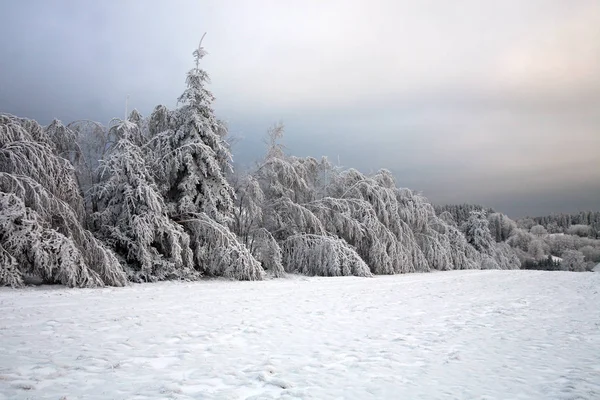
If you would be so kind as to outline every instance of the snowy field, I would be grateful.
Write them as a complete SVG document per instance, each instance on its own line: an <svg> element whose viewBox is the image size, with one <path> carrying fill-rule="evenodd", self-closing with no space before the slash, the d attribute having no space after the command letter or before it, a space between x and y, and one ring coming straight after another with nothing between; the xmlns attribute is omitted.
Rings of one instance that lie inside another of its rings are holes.
<svg viewBox="0 0 600 400"><path fill-rule="evenodd" d="M295 278L260 282L207 281L195 283L167 283L140 285L122 289L76 290L48 287L20 290L0 289L0 399L352 399L600 399L600 274L528 271L458 271L371 278Z"/></svg>

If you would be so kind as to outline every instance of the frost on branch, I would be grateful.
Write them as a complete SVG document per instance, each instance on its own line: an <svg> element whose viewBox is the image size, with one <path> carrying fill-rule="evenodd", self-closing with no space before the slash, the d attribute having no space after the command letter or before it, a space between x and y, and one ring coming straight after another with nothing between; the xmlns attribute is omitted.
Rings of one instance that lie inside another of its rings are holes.
<svg viewBox="0 0 600 400"><path fill-rule="evenodd" d="M5 284L18 285L21 281L15 280L14 264L18 265L19 273L36 275L48 282L58 282L66 285L82 287L107 285L122 286L127 283L126 277L114 254L105 248L82 226L83 214L83 204L72 167L68 161L53 154L51 141L36 122L0 114L0 192L3 204L0 210L2 259L10 260L1 276L13 276Z"/></svg>
<svg viewBox="0 0 600 400"><path fill-rule="evenodd" d="M371 204L362 199L338 199L327 197L307 205L319 219L328 232L336 235L355 247L357 252L370 267L371 271L376 274L389 274L400 273L408 262L406 252L394 233L379 220Z"/></svg>
<svg viewBox="0 0 600 400"><path fill-rule="evenodd" d="M316 275L323 276L356 276L367 277L371 276L370 269L352 247L347 244L344 240L327 236L305 234L291 236L283 242L283 261L286 271L292 273L299 273L312 276Z"/></svg>
<svg viewBox="0 0 600 400"><path fill-rule="evenodd" d="M78 165L83 162L81 151L78 144L78 136L76 132L63 125L61 121L54 119L51 124L47 126L44 130L45 133L48 137L53 146L54 153L57 155L70 161L71 165Z"/></svg>
<svg viewBox="0 0 600 400"><path fill-rule="evenodd" d="M101 277L94 271L88 268L83 255L72 240L55 230L45 227L42 219L32 208L27 208L22 200L15 195L0 192L0 251L8 263L2 266L3 270L0 274L0 284L16 287L23 285L22 274L29 274L37 276L47 282L56 282L71 287L93 287L104 286Z"/></svg>
<svg viewBox="0 0 600 400"><path fill-rule="evenodd" d="M462 225L462 229L467 240L482 256L482 269L518 269L520 266L520 262L516 254L508 244L504 243L496 243L490 232L489 223L485 211L471 211L470 215L467 221Z"/></svg>
<svg viewBox="0 0 600 400"><path fill-rule="evenodd" d="M208 276L220 276L240 280L262 280L264 272L260 264L253 256L246 246L239 241L234 233L224 226L203 213L192 215L188 219L179 221L190 235L190 239L194 260L199 269Z"/></svg>
<svg viewBox="0 0 600 400"><path fill-rule="evenodd" d="M253 176L249 175L241 176L235 174L232 178L234 188L236 195L232 221L230 225L232 229L243 243L252 250L252 244L255 232L261 229L263 222L263 218L264 194L258 182Z"/></svg>
<svg viewBox="0 0 600 400"><path fill-rule="evenodd" d="M463 231L468 242L478 251L484 253L489 253L491 250L494 242L489 229L489 223L486 217L485 211L472 211L467 221L463 225Z"/></svg>
<svg viewBox="0 0 600 400"><path fill-rule="evenodd" d="M19 176L26 176L38 183L54 196L68 204L76 213L79 217L83 216L83 203L72 165L65 159L57 156L53 153L51 142L45 135L42 128L34 121L25 120L8 115L0 115L0 171ZM27 129L35 132L35 136L30 133ZM39 137L41 141L36 141L34 137Z"/></svg>
<svg viewBox="0 0 600 400"><path fill-rule="evenodd" d="M282 246L289 237L301 235L334 236L351 245L374 274L390 274L421 271L475 268L479 266L480 254L468 244L460 231L453 225L437 217L431 204L423 197L407 189L398 189L392 174L385 169L370 177L352 169L340 172L324 160L320 162L313 158L286 157L277 141L282 137L282 125L277 125L269 131L269 148L266 159L253 175L260 186L262 198L262 208L239 203L239 214L246 216L261 211L264 226ZM245 191L237 190L238 195L245 196Z"/></svg>
<svg viewBox="0 0 600 400"><path fill-rule="evenodd" d="M290 236L303 233L321 235L326 235L326 230L317 216L305 206L296 203L286 197L282 197L271 202L265 221L265 225L277 240L283 240Z"/></svg>
<svg viewBox="0 0 600 400"><path fill-rule="evenodd" d="M282 262L282 252L279 245L270 232L263 228L260 228L253 233L251 246L253 255L262 265L265 270L274 277L283 277L285 272Z"/></svg>
<svg viewBox="0 0 600 400"><path fill-rule="evenodd" d="M140 148L130 140L139 140L139 127L131 121L123 121L113 126L121 138L101 167L100 172L105 178L95 191L100 210L92 216L100 234L127 263L129 276L132 281L143 282L171 279L192 279L198 276L194 269L189 237L183 228L168 218L163 199L155 185Z"/></svg>

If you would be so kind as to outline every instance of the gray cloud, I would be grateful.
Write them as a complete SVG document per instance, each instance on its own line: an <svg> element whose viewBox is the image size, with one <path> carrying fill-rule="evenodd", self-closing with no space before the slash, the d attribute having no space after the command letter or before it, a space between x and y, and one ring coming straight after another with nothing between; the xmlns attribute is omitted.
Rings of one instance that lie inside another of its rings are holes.
<svg viewBox="0 0 600 400"><path fill-rule="evenodd" d="M235 147L236 161L246 165L261 154L261 136L274 121L283 120L287 127L286 141L292 153L302 155L323 156L367 172L386 167L394 172L400 185L422 190L434 202L482 202L513 215L538 214L600 207L600 49L600 4L593 0L511 0L485 3L477 0L375 1L196 1L38 1L28 0L4 6L0 37L0 110L49 122L54 116L64 120L91 118L105 122L124 113L125 97L129 94L131 104L147 115L156 104L174 105L184 86L185 73L191 66L191 53L203 32L207 31L205 68L211 73L218 114L229 122L232 133L244 139Z"/></svg>

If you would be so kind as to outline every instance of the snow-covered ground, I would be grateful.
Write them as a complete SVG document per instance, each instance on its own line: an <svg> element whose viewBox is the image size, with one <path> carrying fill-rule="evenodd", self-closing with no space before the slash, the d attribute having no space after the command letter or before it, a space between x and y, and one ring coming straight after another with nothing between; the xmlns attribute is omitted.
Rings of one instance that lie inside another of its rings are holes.
<svg viewBox="0 0 600 400"><path fill-rule="evenodd" d="M461 271L370 278L294 278L260 282L207 281L196 283L167 283L140 285L119 289L79 290L45 287L20 290L0 289L0 399L279 399L600 399L600 274L532 271Z"/></svg>

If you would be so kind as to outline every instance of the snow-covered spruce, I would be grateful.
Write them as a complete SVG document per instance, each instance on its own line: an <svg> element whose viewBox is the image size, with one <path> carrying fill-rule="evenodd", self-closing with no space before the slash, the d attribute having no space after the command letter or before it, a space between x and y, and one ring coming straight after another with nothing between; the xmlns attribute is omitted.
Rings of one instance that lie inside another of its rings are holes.
<svg viewBox="0 0 600 400"><path fill-rule="evenodd" d="M292 273L299 273L307 275L332 276L356 276L367 277L372 276L369 268L353 248L348 245L344 240L337 238L327 236L306 234L301 234L288 237L283 243L283 263L287 272Z"/></svg>
<svg viewBox="0 0 600 400"><path fill-rule="evenodd" d="M48 282L57 282L73 287L88 287L108 285L122 286L127 283L126 276L113 253L100 244L94 236L83 227L83 203L72 167L67 160L53 153L52 141L35 121L18 118L10 115L0 115L0 192L2 205L0 209L0 253L3 260L0 284L20 287L24 274L34 275Z"/></svg>
<svg viewBox="0 0 600 400"><path fill-rule="evenodd" d="M147 124L149 140L146 147L152 151L156 160L153 164L154 175L161 193L165 200L166 209L170 218L181 225L189 235L195 268L210 276L223 276L235 279L246 280L262 279L265 272L245 243L241 243L228 226L233 220L235 192L226 178L226 171L231 169L231 155L227 144L224 139L227 133L225 125L215 117L212 107L214 96L205 86L208 81L208 74L198 66L206 52L200 47L193 53L196 66L188 73L186 89L179 99L181 107L172 112L163 106L156 107Z"/></svg>
<svg viewBox="0 0 600 400"><path fill-rule="evenodd" d="M113 126L120 139L101 166L99 172L104 178L94 191L99 211L92 216L99 234L123 259L127 267L129 279L135 282L144 282L171 279L193 279L200 275L194 268L189 236L182 227L168 218L163 199L156 186L140 149L133 141L141 141L141 133L138 125L130 121L120 121Z"/></svg>
<svg viewBox="0 0 600 400"><path fill-rule="evenodd" d="M208 74L198 66L205 53L204 48L200 47L193 53L196 65L187 75L187 87L179 99L181 107L172 113L164 107L157 107L152 114L148 125L152 140L149 146L154 149L156 158L155 171L159 186L164 197L171 217L185 218L185 214L202 212L219 222L228 222L233 208L234 193L225 176L224 169L231 168L231 154L222 137L224 128L221 122L215 117L212 105L214 97L205 86L208 81Z"/></svg>

